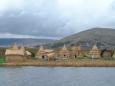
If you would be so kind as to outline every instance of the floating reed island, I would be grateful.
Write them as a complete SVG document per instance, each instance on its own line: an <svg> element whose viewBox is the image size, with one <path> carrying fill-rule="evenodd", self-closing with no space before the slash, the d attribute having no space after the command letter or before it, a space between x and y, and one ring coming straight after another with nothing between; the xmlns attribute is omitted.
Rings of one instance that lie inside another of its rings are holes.
<svg viewBox="0 0 115 86"><path fill-rule="evenodd" d="M1 66L56 66L73 67L115 67L115 54L114 50L109 50L103 49L105 50L101 50L97 47L96 43L89 49L83 49L80 45L68 47L64 44L65 45L61 48L55 49L47 49L42 46L37 50L35 49L30 49L26 48L23 46L17 46L16 43L10 47L1 52L0 63Z"/></svg>

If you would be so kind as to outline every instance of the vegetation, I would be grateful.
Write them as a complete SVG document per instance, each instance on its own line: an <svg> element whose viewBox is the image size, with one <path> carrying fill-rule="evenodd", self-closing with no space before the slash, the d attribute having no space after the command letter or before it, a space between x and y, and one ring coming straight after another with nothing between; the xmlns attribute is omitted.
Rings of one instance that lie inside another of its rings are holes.
<svg viewBox="0 0 115 86"><path fill-rule="evenodd" d="M0 64L6 63L5 62L5 57L1 56L0 57Z"/></svg>
<svg viewBox="0 0 115 86"><path fill-rule="evenodd" d="M17 63L6 63L3 65L8 66L57 66L72 67L115 67L115 60L114 59L112 60L96 59L71 59L61 60L53 61L49 61L37 59L35 60L29 60L25 62L20 62L22 63L18 62L20 63L15 62Z"/></svg>
<svg viewBox="0 0 115 86"><path fill-rule="evenodd" d="M0 54L0 65L3 66L66 66L70 67L68 66L75 67L115 67L115 58L108 57L99 59L93 59L86 54L83 55L85 56L81 56L74 59L75 58L71 59L60 60L52 61L54 60L50 61L38 59L35 58L35 53L36 53L38 49L36 48L26 48L26 50L30 51L32 54L32 59L30 59L24 62L17 62L9 63L5 63L5 58L4 56L5 50L4 48L2 49L3 48L0 49L2 52Z"/></svg>

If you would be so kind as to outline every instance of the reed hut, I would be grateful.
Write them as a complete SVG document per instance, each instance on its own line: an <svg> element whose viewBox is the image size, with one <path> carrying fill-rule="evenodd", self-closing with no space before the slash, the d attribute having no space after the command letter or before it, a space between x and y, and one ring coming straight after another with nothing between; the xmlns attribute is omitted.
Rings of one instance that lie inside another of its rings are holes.
<svg viewBox="0 0 115 86"><path fill-rule="evenodd" d="M52 61L53 59L53 61L56 60L56 57L54 52L50 53L47 54L48 60L48 61Z"/></svg>
<svg viewBox="0 0 115 86"><path fill-rule="evenodd" d="M93 58L91 59L95 58L93 59L97 58L100 58L101 56L100 57L101 52L98 48L96 44L94 44L92 48L89 53L89 55Z"/></svg>
<svg viewBox="0 0 115 86"><path fill-rule="evenodd" d="M114 54L114 51L110 50L107 50L105 49L101 51L101 57L107 59L111 59Z"/></svg>
<svg viewBox="0 0 115 86"><path fill-rule="evenodd" d="M40 47L36 54L36 58L40 59L44 59L46 57L46 53L44 48L45 47L41 46Z"/></svg>
<svg viewBox="0 0 115 86"><path fill-rule="evenodd" d="M48 59L54 57L55 57L54 52L54 50L50 49L44 49L43 46L40 46L40 47L37 53L36 54L36 58L43 59Z"/></svg>
<svg viewBox="0 0 115 86"><path fill-rule="evenodd" d="M20 62L21 60L21 62L26 60L25 54L26 55L24 47L22 48L23 47L19 48L16 44L16 42L11 48L7 49L6 48L5 57L6 62Z"/></svg>
<svg viewBox="0 0 115 86"><path fill-rule="evenodd" d="M59 52L59 57L62 58L69 58L70 56L70 52L67 48L65 44L63 47Z"/></svg>
<svg viewBox="0 0 115 86"><path fill-rule="evenodd" d="M73 46L72 49L71 56L75 58L80 57L82 53L81 54L81 49L80 45L78 46Z"/></svg>

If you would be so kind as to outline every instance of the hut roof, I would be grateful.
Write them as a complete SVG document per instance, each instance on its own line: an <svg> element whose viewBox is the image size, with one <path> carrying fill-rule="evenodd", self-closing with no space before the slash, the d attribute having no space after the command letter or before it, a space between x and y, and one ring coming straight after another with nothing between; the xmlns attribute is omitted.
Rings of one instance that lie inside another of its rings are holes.
<svg viewBox="0 0 115 86"><path fill-rule="evenodd" d="M53 52L55 50L49 49L45 49L44 51L47 53Z"/></svg>
<svg viewBox="0 0 115 86"><path fill-rule="evenodd" d="M21 50L25 51L25 47L23 46L21 46L20 49Z"/></svg>
<svg viewBox="0 0 115 86"><path fill-rule="evenodd" d="M89 54L98 55L100 54L100 51L96 45L97 44L95 44L90 51Z"/></svg>
<svg viewBox="0 0 115 86"><path fill-rule="evenodd" d="M67 51L67 48L65 44L64 44L63 48L61 49L65 51L66 49Z"/></svg>
<svg viewBox="0 0 115 86"><path fill-rule="evenodd" d="M40 46L39 51L45 50L44 49L44 47L42 46Z"/></svg>
<svg viewBox="0 0 115 86"><path fill-rule="evenodd" d="M92 50L99 50L96 44L92 47Z"/></svg>
<svg viewBox="0 0 115 86"><path fill-rule="evenodd" d="M25 55L24 51L20 50L7 49L6 50L5 55Z"/></svg>
<svg viewBox="0 0 115 86"><path fill-rule="evenodd" d="M42 53L40 52L44 53L44 49L43 46L40 46L40 47L37 52L36 54L39 55L39 53Z"/></svg>
<svg viewBox="0 0 115 86"><path fill-rule="evenodd" d="M11 48L12 49L16 50L19 49L17 45L15 44L17 43L14 43Z"/></svg>
<svg viewBox="0 0 115 86"><path fill-rule="evenodd" d="M15 42L13 46L12 44L12 47L8 49L6 49L5 55L25 55L25 48L23 46L19 49L17 45L16 44Z"/></svg>
<svg viewBox="0 0 115 86"><path fill-rule="evenodd" d="M51 53L47 54L48 57L52 57L55 56L55 53Z"/></svg>

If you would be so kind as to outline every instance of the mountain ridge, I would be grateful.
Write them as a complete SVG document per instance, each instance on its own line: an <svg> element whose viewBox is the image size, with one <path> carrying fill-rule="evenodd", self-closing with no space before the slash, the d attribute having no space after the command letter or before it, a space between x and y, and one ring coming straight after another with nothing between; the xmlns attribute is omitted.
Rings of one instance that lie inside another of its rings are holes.
<svg viewBox="0 0 115 86"><path fill-rule="evenodd" d="M0 47L8 47L15 43L18 45L22 45L26 47L33 47L43 45L47 43L50 43L56 40L50 39L42 39L28 38L0 38Z"/></svg>
<svg viewBox="0 0 115 86"><path fill-rule="evenodd" d="M68 46L77 45L78 44L83 45L87 45L91 46L95 43L97 43L97 44L100 48L104 48L111 49L115 48L115 29L109 28L92 28L72 35L65 37L60 40L55 42L52 46L52 47L56 47L63 46L63 44L66 44Z"/></svg>

